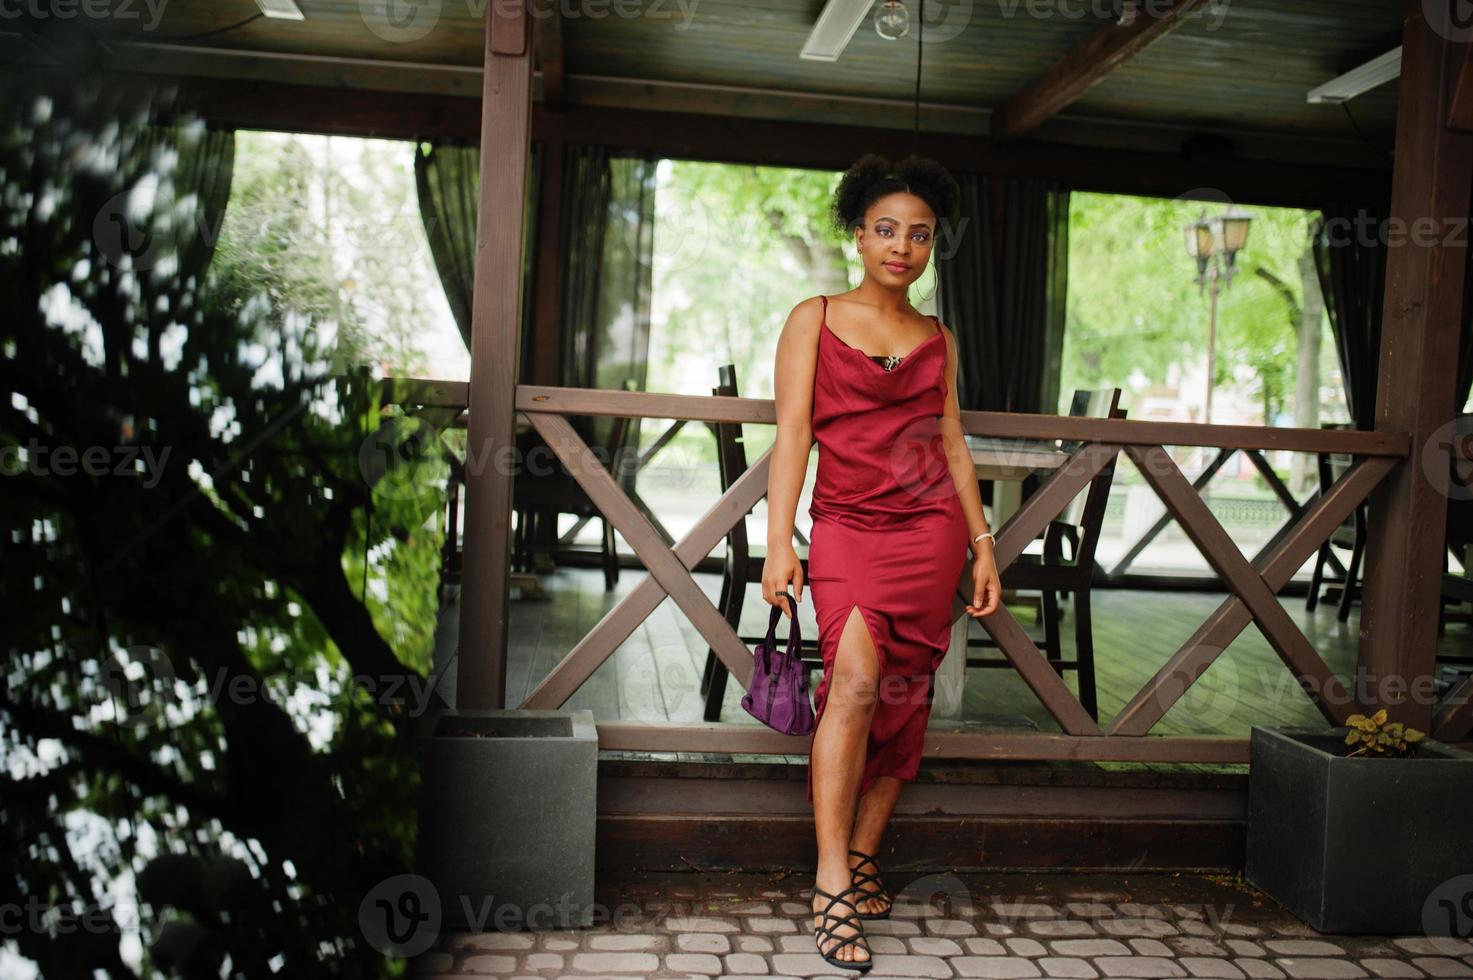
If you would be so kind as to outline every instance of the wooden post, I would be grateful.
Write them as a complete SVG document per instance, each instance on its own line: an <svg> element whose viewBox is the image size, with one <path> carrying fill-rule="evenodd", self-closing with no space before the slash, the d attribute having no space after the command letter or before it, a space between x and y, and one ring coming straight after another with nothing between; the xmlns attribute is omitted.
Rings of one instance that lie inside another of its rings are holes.
<svg viewBox="0 0 1473 980"><path fill-rule="evenodd" d="M522 380L549 386L558 384L558 367L560 362L559 335L562 295L559 258L564 244L560 232L563 220L565 143L559 131L557 137L543 142L541 157L540 194L533 291L535 307L534 337L536 348L533 353L532 378Z"/></svg>
<svg viewBox="0 0 1473 980"><path fill-rule="evenodd" d="M1453 404L1468 231L1470 176L1473 171L1473 136L1449 129L1448 119L1465 44L1448 37L1427 20L1422 0L1408 0L1399 86L1389 244L1377 392L1376 429L1409 434L1409 456L1371 495L1356 696L1363 708L1388 707L1392 718L1427 731L1432 715L1431 691L1445 538L1447 450L1435 436L1459 408ZM1442 472L1440 485L1428 474Z"/></svg>
<svg viewBox="0 0 1473 980"><path fill-rule="evenodd" d="M473 298L463 561L456 708L499 708L504 707L506 658L510 526L515 438L515 386L521 318L523 221L530 145L532 50L526 5L487 4L476 256Z"/></svg>

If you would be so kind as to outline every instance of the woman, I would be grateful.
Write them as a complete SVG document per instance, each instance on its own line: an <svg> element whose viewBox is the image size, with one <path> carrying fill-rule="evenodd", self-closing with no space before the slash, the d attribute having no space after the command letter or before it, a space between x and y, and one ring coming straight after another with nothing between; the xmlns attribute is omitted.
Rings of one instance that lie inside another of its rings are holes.
<svg viewBox="0 0 1473 980"><path fill-rule="evenodd" d="M865 269L862 283L845 294L808 298L793 309L778 340L775 371L776 437L769 479L768 555L763 570L763 598L794 616L784 591L801 603L805 573L792 544L793 521L812 443L819 442L807 581L811 583L825 672L815 694L817 724L810 751L808 797L814 808L819 857L813 894L815 941L826 961L842 969L866 971L872 963L861 920L887 917L891 907L874 858L903 782L915 777L934 692L934 674L950 643L952 600L971 546L972 617L988 616L998 608L1000 589L990 533L958 413L955 338L936 318L920 315L908 302L908 288L927 268L940 218L955 222L960 190L943 166L912 155L894 168L882 157L867 154L845 173L836 191L831 214L838 227L853 236Z"/></svg>

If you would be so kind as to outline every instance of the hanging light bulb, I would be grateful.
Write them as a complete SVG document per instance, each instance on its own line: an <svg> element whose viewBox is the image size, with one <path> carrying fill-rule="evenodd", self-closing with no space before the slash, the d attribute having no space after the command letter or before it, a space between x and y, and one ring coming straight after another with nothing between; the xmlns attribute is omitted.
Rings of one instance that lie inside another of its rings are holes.
<svg viewBox="0 0 1473 980"><path fill-rule="evenodd" d="M889 40L896 40L907 35L910 23L910 16L908 10L902 0L884 0L875 11L874 20L875 28L880 37Z"/></svg>

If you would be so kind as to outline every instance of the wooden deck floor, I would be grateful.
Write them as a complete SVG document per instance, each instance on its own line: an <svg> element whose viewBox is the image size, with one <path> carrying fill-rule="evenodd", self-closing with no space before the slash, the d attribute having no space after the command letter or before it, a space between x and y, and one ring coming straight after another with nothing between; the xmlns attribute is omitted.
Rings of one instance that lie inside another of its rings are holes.
<svg viewBox="0 0 1473 980"><path fill-rule="evenodd" d="M699 690L707 645L672 600L667 598L564 707L591 709L596 719L700 722L704 706ZM1322 719L1256 628L1251 624L1153 730L1153 734L1222 735L1246 738L1251 724L1318 725ZM1100 721L1111 718L1224 598L1221 594L1098 589L1093 596ZM644 573L624 568L615 589L606 593L601 572L593 569L562 568L540 577L547 597L513 601L509 631L508 704L515 707L616 602L637 584ZM1059 727L1011 669L971 669L968 674L965 708L960 722L932 716L932 728L1031 721L1040 730L1057 731ZM1335 605L1322 602L1314 613L1306 612L1303 597L1280 600L1342 681L1354 665L1358 640L1358 604L1345 624L1335 618ZM765 632L768 608L754 585L743 612L742 636ZM1451 621L1439 641L1440 649L1457 652L1469 649L1469 625ZM735 724L756 724L740 707L741 687L730 683L721 720ZM800 609L805 638L817 635L811 604L806 598ZM721 582L715 575L695 576L715 603ZM1013 609L1025 629L1037 637L1031 607ZM1064 626L1066 655L1072 655L1072 619L1066 611ZM452 632L457 609L445 608L445 624ZM972 623L973 636L986 636L980 625ZM1075 689L1075 673L1068 671L1065 682Z"/></svg>

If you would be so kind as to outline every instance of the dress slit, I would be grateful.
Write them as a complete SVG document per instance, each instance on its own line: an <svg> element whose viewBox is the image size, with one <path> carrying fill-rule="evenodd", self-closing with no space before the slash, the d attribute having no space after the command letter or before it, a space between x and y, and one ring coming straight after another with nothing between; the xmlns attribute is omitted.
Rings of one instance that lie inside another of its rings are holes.
<svg viewBox="0 0 1473 980"><path fill-rule="evenodd" d="M886 659L884 655L882 642L868 618L869 610L858 601L851 601L838 623L833 655L821 650L824 663L824 673L826 682L831 677L836 665L838 651L843 641L843 634L854 611L859 610L861 627L869 636L876 663L876 685L875 696L877 700L882 696ZM862 797L872 785L877 777L886 773L878 771L877 764L880 758L867 746L864 769L857 794ZM814 740L826 709L830 689L825 682L816 708ZM813 802L811 765L808 769L807 802ZM876 703L875 712L881 707Z"/></svg>

